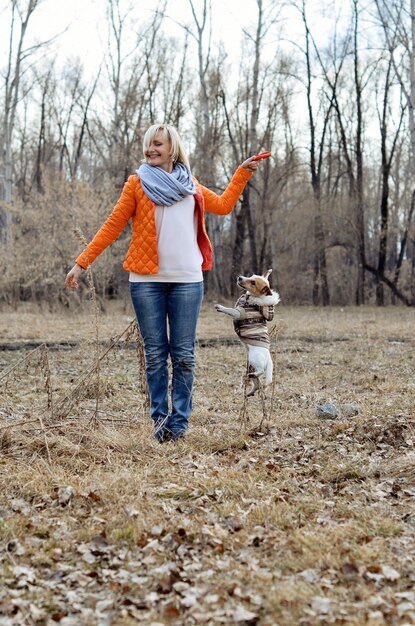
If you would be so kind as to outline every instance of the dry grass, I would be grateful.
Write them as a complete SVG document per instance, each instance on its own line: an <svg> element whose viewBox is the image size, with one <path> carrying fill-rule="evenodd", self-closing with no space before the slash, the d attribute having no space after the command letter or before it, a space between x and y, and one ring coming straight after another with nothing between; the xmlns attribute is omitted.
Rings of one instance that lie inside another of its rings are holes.
<svg viewBox="0 0 415 626"><path fill-rule="evenodd" d="M0 313L0 342L81 342L71 349L37 350L27 359L28 350L0 351L1 372L11 372L0 381L0 492L1 569L5 587L0 589L0 624L125 625L139 624L248 624L289 626L415 624L414 563L415 493L413 311L403 308L317 309L280 307L277 314L280 331L276 355L276 384L273 410L259 432L263 412L259 397L248 401L246 423L241 422L244 350L237 345L198 347L194 413L188 438L184 442L161 445L153 441L144 394L138 390L141 366L135 349L119 343L100 361L98 385L94 377L96 331L91 310L70 316L26 309ZM113 304L100 320L101 354L108 350L110 338L119 336L132 320L129 307ZM197 335L206 339L234 339L231 322L205 303ZM360 413L349 419L323 420L317 416L316 406L325 403L359 403Z"/></svg>

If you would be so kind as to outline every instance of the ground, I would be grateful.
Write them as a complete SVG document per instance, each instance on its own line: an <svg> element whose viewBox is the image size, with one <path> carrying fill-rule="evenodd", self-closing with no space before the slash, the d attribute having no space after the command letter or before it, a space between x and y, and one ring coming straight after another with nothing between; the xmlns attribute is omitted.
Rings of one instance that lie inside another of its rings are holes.
<svg viewBox="0 0 415 626"><path fill-rule="evenodd" d="M205 302L199 325L194 411L187 440L162 445L153 440L143 384L143 364L128 304L112 303L99 315L92 304L77 312L49 312L24 306L0 312L0 576L0 625L98 626L225 624L271 626L346 624L378 626L415 624L415 540L414 367L413 310L405 307L327 309L278 307L273 328L274 386L266 389L265 410L259 396L243 402L244 349L235 340L230 319L214 311L213 303ZM330 420L318 409L323 404L354 405Z"/></svg>

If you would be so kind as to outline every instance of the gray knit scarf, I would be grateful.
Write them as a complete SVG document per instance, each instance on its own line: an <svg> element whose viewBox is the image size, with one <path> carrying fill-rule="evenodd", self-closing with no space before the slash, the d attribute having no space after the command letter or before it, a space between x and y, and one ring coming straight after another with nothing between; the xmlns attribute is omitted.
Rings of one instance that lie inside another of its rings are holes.
<svg viewBox="0 0 415 626"><path fill-rule="evenodd" d="M186 166L181 163L176 163L172 172L168 173L162 168L158 166L151 166L144 163L135 171L141 180L142 187L148 196L156 205L163 206L169 206L181 200L188 195L194 195L197 191L190 171Z"/></svg>

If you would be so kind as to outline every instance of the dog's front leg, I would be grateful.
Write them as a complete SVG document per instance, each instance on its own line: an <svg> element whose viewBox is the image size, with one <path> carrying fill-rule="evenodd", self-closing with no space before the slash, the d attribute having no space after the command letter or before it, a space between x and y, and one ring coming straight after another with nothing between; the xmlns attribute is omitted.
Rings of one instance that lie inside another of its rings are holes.
<svg viewBox="0 0 415 626"><path fill-rule="evenodd" d="M215 304L215 307L218 312L221 312L226 314L230 316L235 319L239 319L241 314L240 315L240 311L234 308L225 307L219 304Z"/></svg>

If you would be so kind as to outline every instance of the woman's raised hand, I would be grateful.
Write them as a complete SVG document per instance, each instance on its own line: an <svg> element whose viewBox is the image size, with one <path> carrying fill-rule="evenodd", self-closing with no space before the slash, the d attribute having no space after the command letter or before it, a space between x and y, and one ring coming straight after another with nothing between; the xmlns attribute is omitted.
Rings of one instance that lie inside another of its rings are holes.
<svg viewBox="0 0 415 626"><path fill-rule="evenodd" d="M271 152L263 152L261 153L253 156L244 161L241 165L243 167L251 171L255 171L258 167L258 161L268 158L273 155L272 154Z"/></svg>

